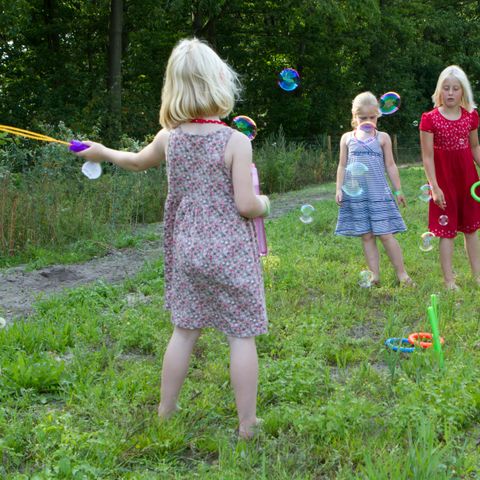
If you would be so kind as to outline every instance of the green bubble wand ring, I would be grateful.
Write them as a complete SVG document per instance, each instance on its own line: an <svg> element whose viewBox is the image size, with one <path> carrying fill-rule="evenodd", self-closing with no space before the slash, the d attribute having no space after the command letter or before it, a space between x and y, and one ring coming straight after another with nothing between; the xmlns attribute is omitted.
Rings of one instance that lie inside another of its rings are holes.
<svg viewBox="0 0 480 480"><path fill-rule="evenodd" d="M479 186L480 188L480 181L476 181L471 187L471 191L470 189L471 195L477 202L480 202L480 195L479 197L476 193L476 190Z"/></svg>

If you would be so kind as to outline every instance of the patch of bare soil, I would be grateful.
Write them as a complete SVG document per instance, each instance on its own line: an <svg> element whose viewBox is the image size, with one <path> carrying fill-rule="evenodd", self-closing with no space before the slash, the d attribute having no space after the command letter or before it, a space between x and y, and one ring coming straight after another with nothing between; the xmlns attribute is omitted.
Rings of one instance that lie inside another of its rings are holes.
<svg viewBox="0 0 480 480"><path fill-rule="evenodd" d="M141 248L136 248L117 250L111 250L105 257L95 258L85 263L64 265L55 265L33 271L27 271L24 266L17 267L0 271L0 317L4 317L8 321L20 316L28 316L33 310L33 304L40 295L44 297L60 291L101 280L108 283L120 282L137 274L148 260L150 261L162 255L163 235L162 223L149 227L150 231L153 227L161 238L156 242L143 243ZM272 213L271 218L277 218L297 208L304 203L334 198L332 194L323 194L320 187L278 195L272 202Z"/></svg>

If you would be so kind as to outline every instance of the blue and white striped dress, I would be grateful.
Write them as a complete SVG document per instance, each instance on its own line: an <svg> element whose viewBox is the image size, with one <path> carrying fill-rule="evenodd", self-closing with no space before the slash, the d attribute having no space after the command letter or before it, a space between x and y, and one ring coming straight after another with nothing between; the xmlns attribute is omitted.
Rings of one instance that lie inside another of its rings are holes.
<svg viewBox="0 0 480 480"><path fill-rule="evenodd" d="M335 234L345 236L358 236L371 232L375 235L391 234L405 231L406 227L386 178L383 152L377 135L365 141L357 139L352 132L347 142L348 155L346 169L342 191L342 202L339 212Z"/></svg>

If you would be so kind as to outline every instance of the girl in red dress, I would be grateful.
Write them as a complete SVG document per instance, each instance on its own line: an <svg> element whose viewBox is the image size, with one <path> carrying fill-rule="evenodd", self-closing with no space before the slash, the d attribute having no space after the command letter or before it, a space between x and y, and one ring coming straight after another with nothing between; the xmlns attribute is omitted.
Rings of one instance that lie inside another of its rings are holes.
<svg viewBox="0 0 480 480"><path fill-rule="evenodd" d="M473 98L471 87L467 77L460 67L453 65L443 70L439 77L432 99L434 103L434 109L422 115L420 126L420 136L424 168L432 190L432 200L429 207L429 230L440 238L440 259L446 289L458 290L452 266L454 239L459 231L464 233L465 248L470 262L472 274L480 286L480 244L477 233L480 226L480 203L474 200L470 193L470 188L479 178L475 165L480 165L480 149L478 135L479 118Z"/></svg>

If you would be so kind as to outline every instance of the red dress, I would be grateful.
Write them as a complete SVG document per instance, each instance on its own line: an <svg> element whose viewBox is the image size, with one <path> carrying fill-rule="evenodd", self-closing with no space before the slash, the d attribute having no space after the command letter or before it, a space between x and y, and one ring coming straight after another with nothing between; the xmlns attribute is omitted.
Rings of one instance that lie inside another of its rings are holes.
<svg viewBox="0 0 480 480"><path fill-rule="evenodd" d="M480 228L480 203L474 200L470 193L471 185L479 180L469 141L470 132L477 129L479 124L479 116L476 110L469 112L462 107L460 119L454 120L448 120L436 108L431 111L423 114L420 123L420 130L434 134L434 160L435 172L438 184L444 194L447 205L445 211L431 201L429 207L429 231L442 238L452 238L456 236L458 231L465 233L472 233ZM441 225L438 218L445 214L448 218L447 225Z"/></svg>

